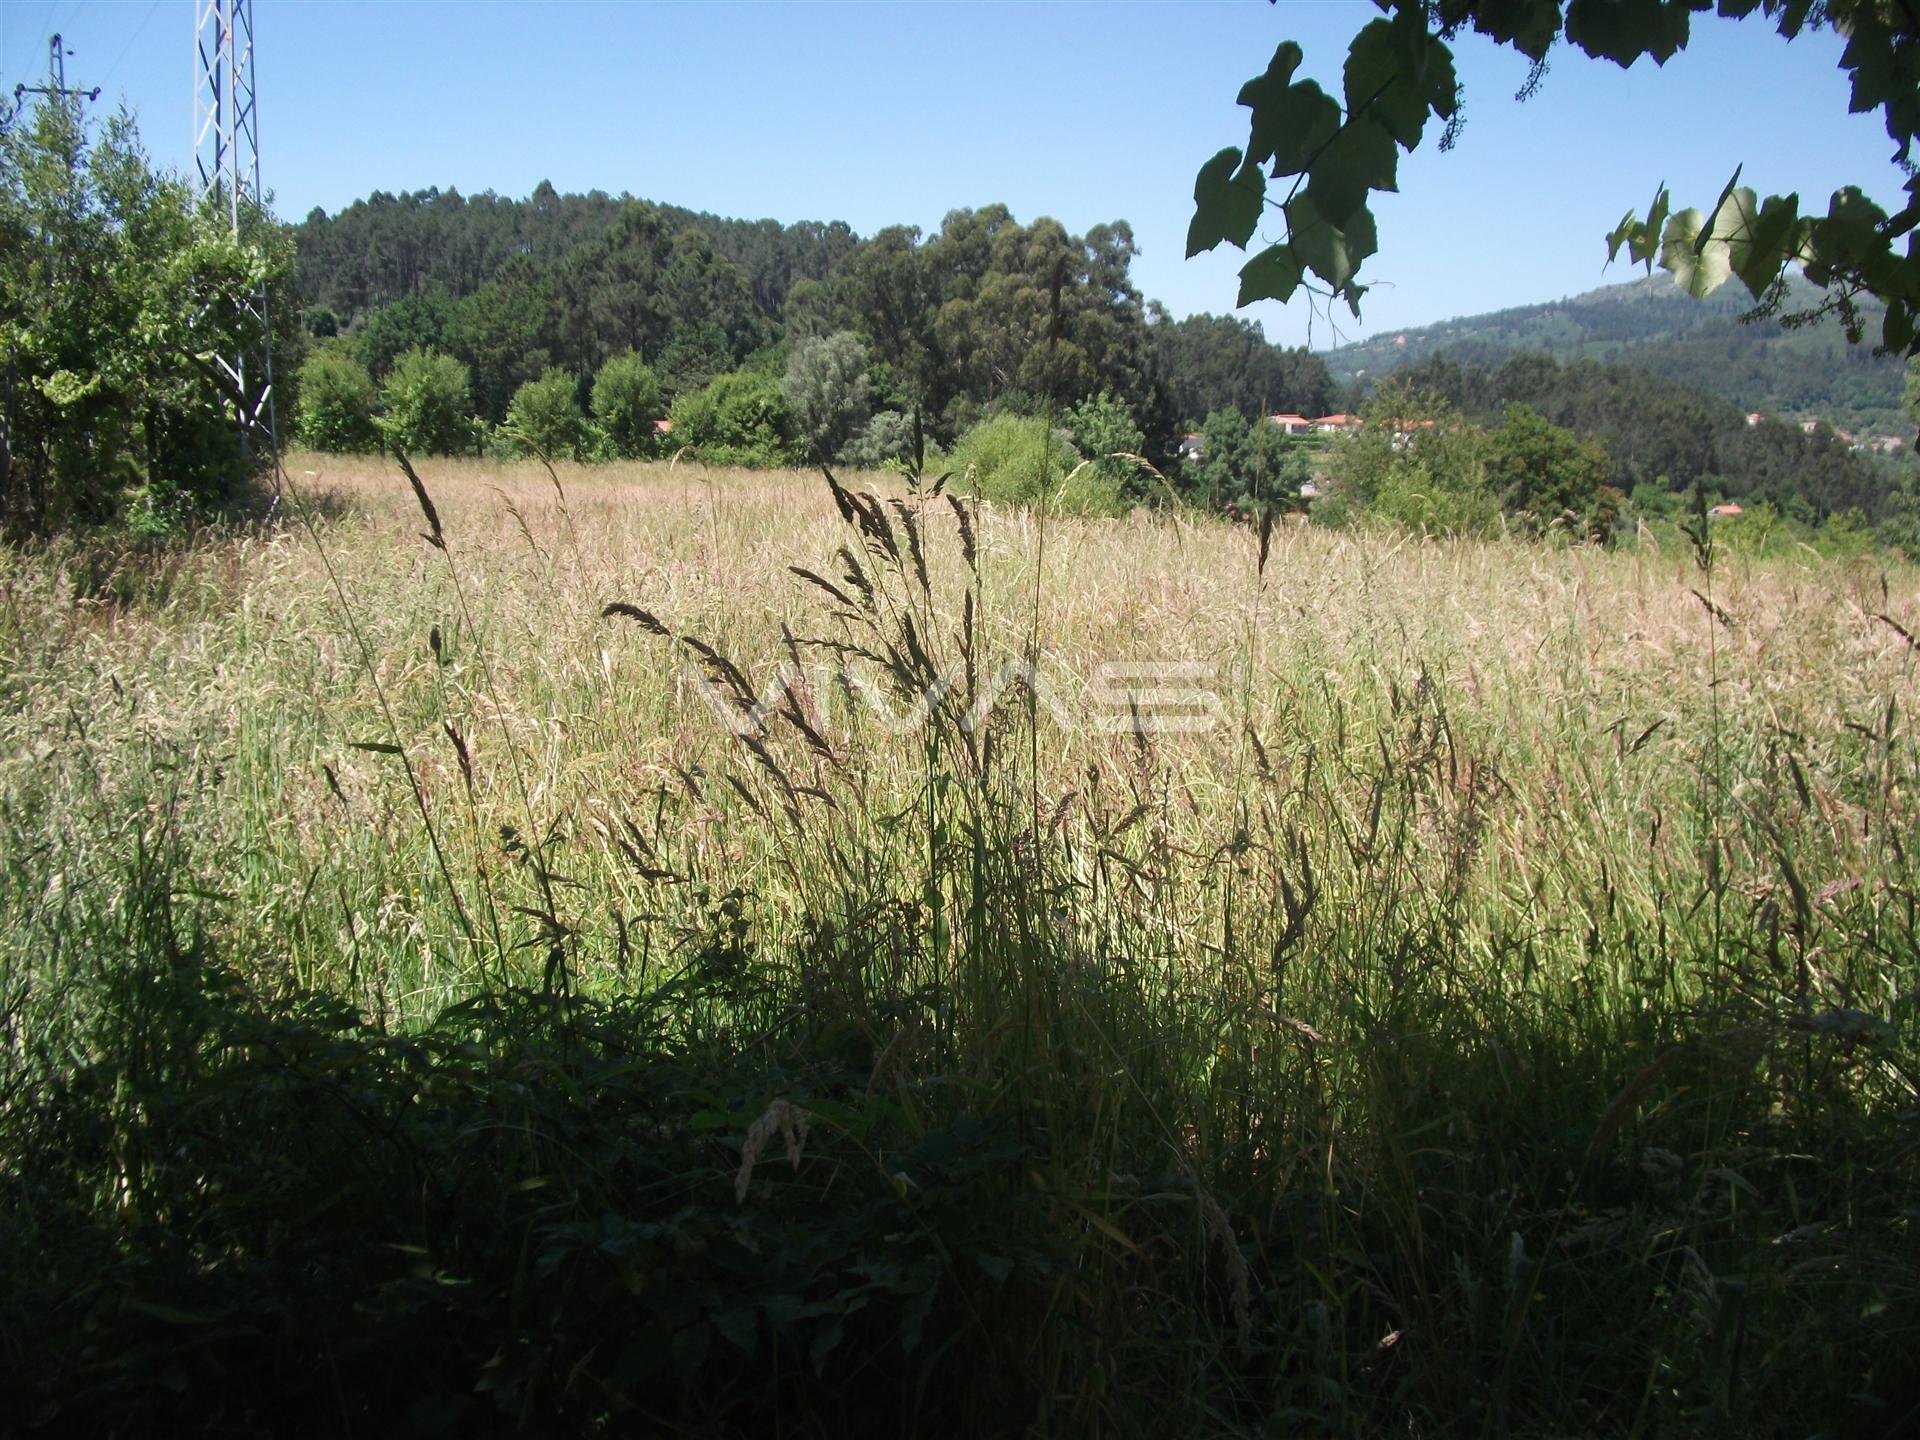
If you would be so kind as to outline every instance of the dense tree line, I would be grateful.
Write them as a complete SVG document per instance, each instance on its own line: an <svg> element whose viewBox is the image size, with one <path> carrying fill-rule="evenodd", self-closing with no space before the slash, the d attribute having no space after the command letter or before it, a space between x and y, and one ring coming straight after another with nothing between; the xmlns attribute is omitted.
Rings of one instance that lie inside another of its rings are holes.
<svg viewBox="0 0 1920 1440"><path fill-rule="evenodd" d="M1258 323L1234 317L1199 315L1177 320L1155 301L1149 304L1149 343L1154 365L1169 387L1174 407L1183 417L1201 417L1225 407L1248 417L1290 411L1310 418L1326 414L1342 406L1341 394L1320 357L1303 348L1284 348L1267 343Z"/></svg>
<svg viewBox="0 0 1920 1440"><path fill-rule="evenodd" d="M306 438L386 436L444 448L537 448L585 457L655 453L669 419L674 442L728 463L775 464L822 458L877 465L921 446L954 446L997 416L1045 421L1030 433L1008 424L962 450L967 457L1044 468L1049 428L1101 464L1101 504L1149 491L1141 472L1105 458L1115 450L1146 454L1200 503L1237 504L1296 488L1310 462L1251 422L1280 410L1313 416L1365 403L1310 352L1269 344L1256 323L1222 316L1173 317L1132 283L1133 234L1123 221L1074 234L1047 217L1023 225L1002 204L953 211L933 233L898 225L862 239L843 225L732 221L602 193L562 197L545 184L525 201L433 191L369 198L331 219L316 211L297 231L309 319L329 351L328 394L352 393L349 421L302 422ZM1694 349L1719 354L1738 327L1725 299L1702 307L1665 287L1642 286L1628 300L1598 299L1489 317L1466 343L1498 364L1432 357L1399 375L1484 430L1508 434L1508 407L1604 448L1604 471L1593 472L1595 450L1555 449L1553 465L1578 469L1583 497L1598 485L1654 503L1699 481L1718 497L1771 502L1788 517L1814 522L1854 508L1879 521L1893 504L1886 477L1830 433L1772 421L1748 427L1741 408L1697 387L1623 366L1509 355L1501 348L1545 327L1571 346L1604 343L1631 357L1649 334L1686 328ZM1203 431L1205 458L1176 466L1169 455L1182 431ZM645 377L618 406L606 367L617 361ZM1534 506L1493 485L1491 513L1532 514ZM464 407L459 425L427 417ZM364 379L339 372L347 360L364 367ZM1588 514L1591 498L1560 507ZM1009 495L1038 481L1006 481Z"/></svg>
<svg viewBox="0 0 1920 1440"><path fill-rule="evenodd" d="M1807 432L1801 426L1770 418L1749 426L1743 409L1705 390L1625 366L1604 365L1588 360L1565 366L1545 354L1515 356L1497 367L1477 366L1438 356L1396 376L1410 389L1438 396L1471 418L1492 419L1517 402L1582 437L1604 443L1614 488L1648 497L1683 491L1697 482L1717 498L1771 504L1791 518L1815 522L1854 508L1875 521L1886 517L1893 492L1887 476L1824 425Z"/></svg>
<svg viewBox="0 0 1920 1440"><path fill-rule="evenodd" d="M486 193L471 197L435 188L395 195L380 191L330 217L316 208L296 230L299 261L309 304L344 323L403 298L439 290L458 301L476 292L517 256L548 263L605 234L633 199L594 191L584 195L562 195L544 181L526 201ZM753 302L764 314L777 315L797 280L825 278L858 242L843 222L782 224L769 220L733 220L665 205L649 206L671 234L699 228L716 251L749 277Z"/></svg>
<svg viewBox="0 0 1920 1440"><path fill-rule="evenodd" d="M448 354L466 367L473 415L487 426L501 425L520 387L558 370L571 378L584 409L597 372L615 355L637 354L658 378L664 408L745 367L778 378L800 347L839 336L834 382L860 391L856 419L798 439L801 449L897 449L903 423L944 444L994 413L1055 415L1103 393L1126 413L1148 453L1164 460L1180 430L1218 409L1323 411L1337 393L1323 364L1307 351L1270 345L1255 324L1203 316L1177 322L1142 297L1129 276L1135 241L1124 221L1073 234L1047 217L1021 225L1002 204L953 211L933 234L899 225L862 240L843 224L732 221L603 193L563 197L545 183L526 201L431 190L359 201L334 218L315 210L296 231L305 311L313 332L362 365L378 387L401 355L416 350Z"/></svg>

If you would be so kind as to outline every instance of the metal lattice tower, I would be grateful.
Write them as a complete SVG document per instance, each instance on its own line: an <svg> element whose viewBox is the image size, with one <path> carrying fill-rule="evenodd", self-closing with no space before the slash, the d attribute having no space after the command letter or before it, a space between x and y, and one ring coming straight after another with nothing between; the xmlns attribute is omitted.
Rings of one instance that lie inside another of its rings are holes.
<svg viewBox="0 0 1920 1440"><path fill-rule="evenodd" d="M224 211L236 240L245 226L263 218L259 167L257 97L254 74L254 26L251 0L194 0L194 147L200 193ZM234 389L236 422L243 454L251 455L263 446L272 463L276 499L280 481L267 287L264 282L242 302L249 320L247 340L239 353L217 358Z"/></svg>

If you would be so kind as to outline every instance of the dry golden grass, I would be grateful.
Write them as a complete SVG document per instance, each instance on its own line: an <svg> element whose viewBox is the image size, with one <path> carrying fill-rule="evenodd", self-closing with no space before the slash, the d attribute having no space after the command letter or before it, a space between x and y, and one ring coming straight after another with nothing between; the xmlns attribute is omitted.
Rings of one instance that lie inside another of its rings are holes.
<svg viewBox="0 0 1920 1440"><path fill-rule="evenodd" d="M659 463L588 468L430 460L419 467L446 529L448 554L429 548L414 497L389 463L295 454L291 505L315 515L324 557L300 525L208 542L89 598L56 556L5 558L6 709L0 716L0 785L14 797L47 783L79 795L128 784L160 750L205 771L180 801L233 887L232 926L244 954L286 956L303 981L392 969L381 1004L453 994L483 970L435 890L418 818L395 757L355 745L401 743L475 905L509 883L500 832L565 838L561 907L582 930L604 931L607 912L686 921L684 901L636 881L616 842L627 819L689 800L662 836L676 870L730 874L774 917L804 909L806 838L759 815L718 777L749 762L698 696L683 651L601 611L622 600L716 646L763 687L783 658L782 625L803 638L828 634L825 599L788 568L828 569L846 531L820 478ZM1453 889L1463 918L1543 901L1572 934L1605 875L1606 902L1658 910L1663 864L1698 859L1701 768L1718 755L1730 806L1758 813L1777 801L1784 754L1801 766L1839 884L1866 873L1878 834L1909 819L1904 789L1865 782L1888 705L1910 711L1920 657L1878 613L1920 629L1914 572L1806 559L1717 568L1711 592L1735 624L1717 624L1694 593L1708 582L1681 548L1600 552L1282 527L1262 575L1253 533L1211 520L1146 514L1100 522L987 511L979 515L981 605L994 665L1020 657L1032 631L1044 673L1076 715L1102 662L1177 661L1211 665L1221 721L1202 733L1152 735L1150 781L1132 736L1042 715L1034 802L1090 833L1151 802L1158 843L1204 857L1264 821L1327 832L1366 814L1385 771L1417 791L1419 885ZM859 761L865 824L905 806L925 774L920 741L880 734L822 682L810 694L836 742ZM936 602L928 633L954 630L964 575L951 508L921 509ZM1218 882L1198 870L1161 908L1170 937L1198 955L1222 922ZM817 776L819 763L789 734L776 747L796 776ZM370 674L326 574L329 562L374 662ZM713 778L692 801L680 776L699 767ZM471 803L452 732L471 754ZM904 497L897 480L847 476ZM1380 881L1356 860L1346 884ZM1737 845L1728 863L1766 868ZM374 681L396 716L389 734Z"/></svg>

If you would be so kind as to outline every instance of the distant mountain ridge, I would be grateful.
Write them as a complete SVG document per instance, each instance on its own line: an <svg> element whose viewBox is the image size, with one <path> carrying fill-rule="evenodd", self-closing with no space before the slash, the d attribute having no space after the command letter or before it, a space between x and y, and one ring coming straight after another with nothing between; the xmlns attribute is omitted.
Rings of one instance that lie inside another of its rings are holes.
<svg viewBox="0 0 1920 1440"><path fill-rule="evenodd" d="M1747 409L1792 420L1819 419L1856 434L1912 435L1912 421L1901 414L1905 362L1873 353L1871 337L1879 331L1879 309L1865 307L1868 343L1850 346L1836 318L1789 330L1775 320L1741 321L1752 306L1744 289L1732 282L1703 302L1691 299L1663 273L1556 301L1522 306L1371 337L1323 353L1335 380L1375 379L1442 353L1464 364L1496 366L1517 353L1544 352L1565 363L1587 358L1639 368L1666 379L1696 384ZM1804 282L1795 282L1786 312L1811 305L1819 292Z"/></svg>

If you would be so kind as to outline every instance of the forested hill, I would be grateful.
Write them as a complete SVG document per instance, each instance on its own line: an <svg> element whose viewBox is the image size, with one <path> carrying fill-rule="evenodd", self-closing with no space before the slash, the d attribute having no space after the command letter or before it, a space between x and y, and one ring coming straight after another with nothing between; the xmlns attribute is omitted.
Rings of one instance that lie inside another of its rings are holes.
<svg viewBox="0 0 1920 1440"><path fill-rule="evenodd" d="M1911 423L1902 416L1903 362L1874 354L1871 344L1849 345L1835 317L1793 330L1769 320L1741 323L1751 303L1740 285L1728 284L1704 302L1691 299L1663 273L1554 302L1523 306L1370 338L1323 353L1337 381L1377 377L1442 354L1464 365L1495 366L1515 355L1541 351L1563 362L1587 358L1638 368L1661 378L1697 384L1744 409L1795 420L1815 418L1857 434L1911 435ZM1789 312L1812 302L1813 288L1797 282L1785 308ZM1879 311L1863 309L1869 338L1879 331Z"/></svg>
<svg viewBox="0 0 1920 1440"><path fill-rule="evenodd" d="M1307 350L1270 345L1257 324L1223 316L1175 320L1132 285L1133 233L1123 220L1072 235L1050 218L1020 224L1003 205L953 211L933 234L898 225L862 238L843 223L739 221L604 193L561 195L545 182L526 200L434 190L369 197L332 216L317 210L295 229L307 325L317 337L344 331L376 380L404 350L427 346L453 354L470 370L473 401L483 419L498 423L518 386L552 368L589 378L610 358L633 350L657 371L668 395L694 390L776 346L845 330L858 334L873 365L874 400L883 408L920 411L937 438L946 439L992 407L1064 407L1103 390L1113 394L1162 454L1180 430L1220 407L1325 414L1337 401L1325 364Z"/></svg>
<svg viewBox="0 0 1920 1440"><path fill-rule="evenodd" d="M364 312L439 289L456 301L476 292L518 256L549 264L601 239L633 199L596 192L562 195L544 181L526 201L485 193L471 197L435 188L392 195L380 191L331 217L316 208L296 230L306 303L347 323ZM670 236L695 229L746 278L749 298L762 312L778 315L796 280L824 280L858 245L859 239L844 222L792 224L729 219L667 205L647 206Z"/></svg>

